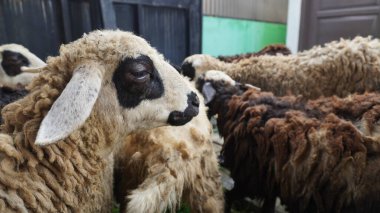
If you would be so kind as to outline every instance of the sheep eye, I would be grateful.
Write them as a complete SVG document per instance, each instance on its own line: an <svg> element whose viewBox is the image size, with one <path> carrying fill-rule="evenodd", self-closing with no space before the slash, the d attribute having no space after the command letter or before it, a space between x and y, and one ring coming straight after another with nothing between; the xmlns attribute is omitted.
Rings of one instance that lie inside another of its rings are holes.
<svg viewBox="0 0 380 213"><path fill-rule="evenodd" d="M138 72L133 72L131 73L137 80L146 79L150 77L149 72L145 71L136 71Z"/></svg>
<svg viewBox="0 0 380 213"><path fill-rule="evenodd" d="M155 67L153 62L147 55L142 55L136 58L125 58L119 65L116 69L112 79L115 85L119 101L122 106L129 108L137 106L142 100L147 99L154 99L160 97L164 94L164 89L162 80L158 72Z"/></svg>
<svg viewBox="0 0 380 213"><path fill-rule="evenodd" d="M135 64L130 67L129 68L128 72L126 72L126 76L127 80L131 80L140 83L148 81L150 78L151 72L148 68L141 64L137 63L138 64Z"/></svg>
<svg viewBox="0 0 380 213"><path fill-rule="evenodd" d="M152 73L152 66L144 61L138 60L136 60L126 66L126 70L125 75L127 81L131 81L139 83L143 83L148 81L149 80L150 80Z"/></svg>

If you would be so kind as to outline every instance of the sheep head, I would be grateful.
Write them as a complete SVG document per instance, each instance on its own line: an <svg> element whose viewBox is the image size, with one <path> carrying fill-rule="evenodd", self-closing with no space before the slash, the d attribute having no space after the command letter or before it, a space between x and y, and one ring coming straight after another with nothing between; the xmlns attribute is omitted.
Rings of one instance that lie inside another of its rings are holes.
<svg viewBox="0 0 380 213"><path fill-rule="evenodd" d="M43 78L44 72L51 72L59 74L65 72L69 72L70 80L53 104L47 114L43 119L37 134L35 143L41 145L54 143L66 137L82 126L91 115L96 117L97 125L108 125L113 128L112 132L122 138L136 130L148 129L166 125L183 125L189 121L198 114L199 101L197 96L191 88L190 83L183 78L175 69L166 62L162 56L143 39L130 33L117 30L118 31L95 31L69 44L61 46L59 56L48 59L48 65L43 70L39 77Z"/></svg>
<svg viewBox="0 0 380 213"><path fill-rule="evenodd" d="M211 70L206 72L199 77L196 82L196 88L201 91L203 95L205 100L205 104L209 107L209 113L208 111L209 116L215 115L220 111L223 106L233 95L237 95L241 94L248 89L254 89L260 92L260 88L253 86L249 84L241 84L235 81L225 73L221 71Z"/></svg>
<svg viewBox="0 0 380 213"><path fill-rule="evenodd" d="M188 77L192 80L196 80L197 78L208 70L219 69L219 64L224 62L219 61L218 59L206 54L195 54L186 58L183 62L181 66L182 72L183 75Z"/></svg>
<svg viewBox="0 0 380 213"><path fill-rule="evenodd" d="M18 88L22 88L29 84L38 74L34 73L22 72L29 68L34 69L42 67L46 65L43 61L36 56L27 49L21 45L15 44L6 44L0 46L0 86L8 87L14 89Z"/></svg>

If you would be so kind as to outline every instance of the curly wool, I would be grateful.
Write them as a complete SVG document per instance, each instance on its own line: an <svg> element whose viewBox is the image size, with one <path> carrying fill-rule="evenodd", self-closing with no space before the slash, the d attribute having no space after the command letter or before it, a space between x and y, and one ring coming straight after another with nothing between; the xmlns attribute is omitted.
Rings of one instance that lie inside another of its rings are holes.
<svg viewBox="0 0 380 213"><path fill-rule="evenodd" d="M379 162L380 146L378 139L378 127L367 135L360 131L351 121L376 124L379 117L378 109L380 105L378 94L354 95L345 99L340 99L336 97L311 101L305 104L299 98L289 97L276 98L270 93L261 93L254 90L249 90L242 95L232 97L228 102L228 108L225 114L219 113L218 120L219 129L225 140L222 152L225 166L231 170L231 176L235 182L235 187L227 196L232 200L247 196L265 199L264 206L264 211L273 210L275 199L277 195L287 207L290 212L377 212L379 208L380 188L378 181L380 170L378 166Z"/></svg>
<svg viewBox="0 0 380 213"><path fill-rule="evenodd" d="M217 160L213 148L211 136L211 125L206 115L206 109L201 103L200 114L187 124L179 127L162 127L146 131L142 131L129 136L117 156L115 171L115 183L116 197L121 205L121 212L164 212L167 208L173 212L178 209L182 201L190 206L192 212L223 212L223 194Z"/></svg>
<svg viewBox="0 0 380 213"><path fill-rule="evenodd" d="M112 200L113 158L112 153L107 154L108 158L100 157L105 155L98 151L105 147L108 151L116 136L111 130L116 129L112 121L105 125L98 125L97 114L93 112L82 127L74 132L68 137L55 144L44 147L34 145L34 143L40 123L71 78L76 67L90 59L100 59L112 62L118 60L116 52L122 52L121 40L116 35L105 38L109 42L99 43L95 49L92 44L97 41L98 36L104 36L101 32L97 32L69 44L60 46L60 56L48 58L47 65L36 79L28 86L29 94L25 97L4 107L2 111L4 122L2 126L2 132L12 136L1 134L1 138L0 155L0 212L7 212L14 211L27 212L107 212L111 211ZM106 50L109 54L104 54L99 50ZM131 46L131 56L135 52ZM117 45L108 45L112 42ZM79 48L70 48L75 45ZM98 128L93 128L94 124Z"/></svg>
<svg viewBox="0 0 380 213"><path fill-rule="evenodd" d="M226 92L225 97L221 96L220 99L227 99L228 102L231 97L231 95L241 95L243 100L250 100L250 105L268 105L276 108L271 109L273 114L279 115L291 109L304 111L313 117L320 119L331 113L342 119L352 122L354 126L359 129L361 133L367 136L376 137L380 136L380 127L378 123L380 116L380 98L379 93L374 93L354 94L350 95L345 98L340 98L336 96L327 97L323 97L305 102L301 97L291 96L276 97L270 92L261 92L254 90L248 90L243 96L242 91L234 89L230 89L227 87L222 89ZM219 109L225 107L222 105L210 107L210 111L217 111L226 113L229 108L223 109Z"/></svg>
<svg viewBox="0 0 380 213"><path fill-rule="evenodd" d="M289 55L292 53L291 52L285 45L279 44L275 44L273 45L269 45L257 52L241 54L237 55L229 56L218 56L217 59L219 59L221 61L228 63L236 63L244 59L250 58L253 57L258 57L264 55L279 55L277 54L285 55Z"/></svg>
<svg viewBox="0 0 380 213"><path fill-rule="evenodd" d="M110 212L112 203L113 165L113 153L120 144L122 138L134 131L168 125L171 112L180 112L188 116L180 122L184 122L198 111L196 105L189 107L189 100L197 101L195 97L189 98L193 91L189 84L166 62L162 56L143 39L128 32L103 30L92 32L69 44L61 46L59 56L48 59L47 64L28 88L30 92L26 97L4 107L2 113L4 121L0 138L0 209L4 212L24 211L33 212ZM113 79L121 62L129 58L136 58L144 54L151 59L160 81L163 85L163 93L159 98L147 100L131 109L122 106L117 96L117 92L125 92L128 88L116 89ZM182 112L188 108L193 111L189 114Z"/></svg>
<svg viewBox="0 0 380 213"><path fill-rule="evenodd" d="M38 128L42 119L65 86L70 78L69 73L56 71L48 68L30 86L30 94L22 99L4 107L2 114L4 119L3 132L12 135L13 139L7 135L1 133L0 160L0 212L14 211L25 212L70 212L74 211L105 212L110 210L112 206L102 206L98 204L111 203L112 194L111 190L98 184L109 181L109 185L112 185L112 176L107 178L107 170L112 174L112 165L113 159L102 159L95 151L95 147L109 140L107 130L100 127L96 129L90 127L94 116L93 114L82 128L74 133L69 137L56 144L45 147L36 146L34 142ZM67 65L57 63L53 66L62 67ZM93 203L83 202L87 200L93 200ZM94 147L93 151L87 147ZM105 198L110 200L103 200Z"/></svg>
<svg viewBox="0 0 380 213"><path fill-rule="evenodd" d="M356 92L361 93L368 91L377 91L380 86L380 43L378 39L357 37L352 40L342 40L328 43L323 46L316 46L309 50L294 55L280 56L264 56L242 60L238 63L225 63L207 55L197 55L191 56L185 59L184 63L191 63L195 70L198 76L202 73L208 70L219 70L223 71L237 81L254 85L265 91L270 91L277 95L281 96L289 94L300 95L307 99L317 98L321 96L330 96L335 95L343 97Z"/></svg>
<svg viewBox="0 0 380 213"><path fill-rule="evenodd" d="M28 93L28 91L23 89L21 90L14 90L9 88L1 87L0 90L0 111L6 105L19 99L27 95ZM2 119L0 116L0 123L2 123Z"/></svg>

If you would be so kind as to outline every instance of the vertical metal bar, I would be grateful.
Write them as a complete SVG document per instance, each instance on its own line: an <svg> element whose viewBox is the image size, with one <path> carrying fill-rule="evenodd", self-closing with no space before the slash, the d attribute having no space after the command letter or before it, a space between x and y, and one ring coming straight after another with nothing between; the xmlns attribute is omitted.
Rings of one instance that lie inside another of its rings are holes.
<svg viewBox="0 0 380 213"><path fill-rule="evenodd" d="M189 32L188 36L189 48L188 53L189 55L197 53L200 53L202 42L201 44L202 26L202 11L201 0L193 0L191 6L190 4L189 13L189 23L190 21L189 28Z"/></svg>
<svg viewBox="0 0 380 213"><path fill-rule="evenodd" d="M71 27L71 22L69 8L69 1L71 0L60 0L62 15L63 26L64 38L64 42L66 43L70 42L72 38Z"/></svg>
<svg viewBox="0 0 380 213"><path fill-rule="evenodd" d="M116 24L116 20L115 13L113 6L113 0L100 0L100 4L101 12L102 17L103 27L109 29L115 29L117 28Z"/></svg>
<svg viewBox="0 0 380 213"><path fill-rule="evenodd" d="M142 4L138 4L137 7L137 21L138 19L137 30L138 31L137 34L140 35L144 35L145 31L144 16L144 9Z"/></svg>

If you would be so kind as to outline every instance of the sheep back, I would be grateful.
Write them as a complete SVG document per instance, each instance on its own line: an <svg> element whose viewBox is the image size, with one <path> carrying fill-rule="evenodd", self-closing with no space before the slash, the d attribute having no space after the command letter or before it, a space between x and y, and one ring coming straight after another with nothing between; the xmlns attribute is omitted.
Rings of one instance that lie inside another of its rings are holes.
<svg viewBox="0 0 380 213"><path fill-rule="evenodd" d="M279 54L283 55L287 55L291 54L291 52L285 45L279 44L275 44L273 45L269 45L257 52L251 53L242 54L230 56L218 56L217 59L227 63L236 63L244 59L250 58L253 57L258 57L264 55L275 55Z"/></svg>
<svg viewBox="0 0 380 213"><path fill-rule="evenodd" d="M376 166L380 163L378 157L380 149L378 142L372 137L365 137L352 123L340 118L334 114L321 112L316 109L306 110L307 105L298 103L295 98L275 98L269 93L260 93L248 91L241 96L234 96L228 104L228 113L224 116L219 115L218 122L223 122L221 132L225 140L222 152L224 159L224 165L231 170L231 176L235 182L235 194L267 199L278 195L291 212L374 212L380 208L380 187L377 183L380 179L380 169Z"/></svg>

